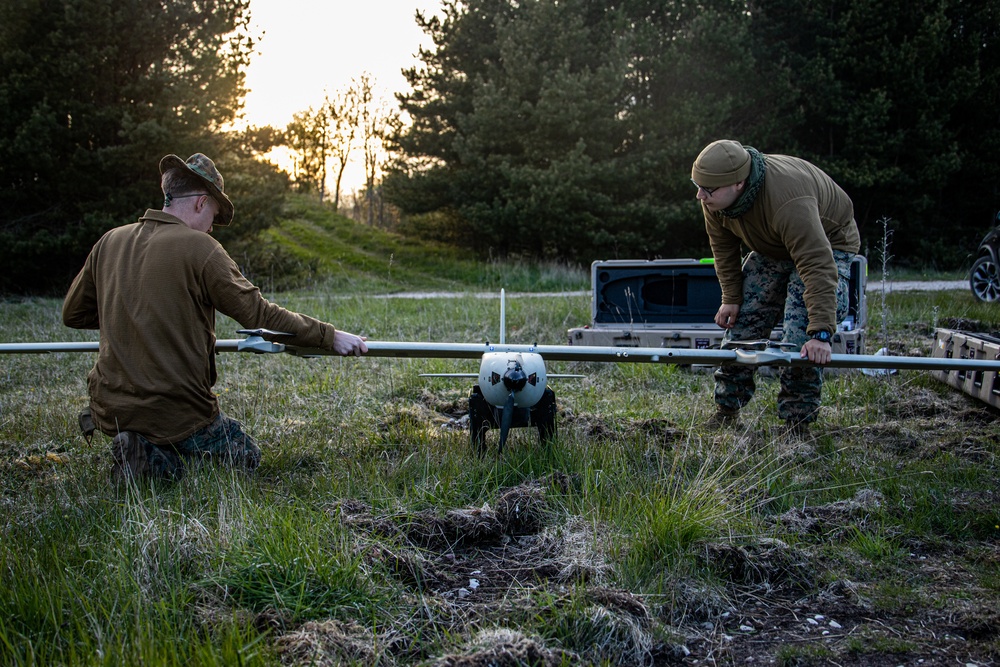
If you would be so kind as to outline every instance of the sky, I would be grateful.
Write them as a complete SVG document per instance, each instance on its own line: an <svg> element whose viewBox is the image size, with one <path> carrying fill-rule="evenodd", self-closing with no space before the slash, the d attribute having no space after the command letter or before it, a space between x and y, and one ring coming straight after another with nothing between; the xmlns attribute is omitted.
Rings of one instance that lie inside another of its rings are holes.
<svg viewBox="0 0 1000 667"><path fill-rule="evenodd" d="M285 128L295 112L318 107L327 93L332 95L347 87L353 79L367 72L373 80L378 93L395 105L393 93L408 88L400 70L418 63L416 55L421 45L429 46L429 39L415 23L415 13L418 9L428 14L437 13L441 0L250 0L251 34L260 37L246 75L249 92L245 100L245 113L250 124ZM356 164L345 175L347 192L363 183L363 167Z"/></svg>

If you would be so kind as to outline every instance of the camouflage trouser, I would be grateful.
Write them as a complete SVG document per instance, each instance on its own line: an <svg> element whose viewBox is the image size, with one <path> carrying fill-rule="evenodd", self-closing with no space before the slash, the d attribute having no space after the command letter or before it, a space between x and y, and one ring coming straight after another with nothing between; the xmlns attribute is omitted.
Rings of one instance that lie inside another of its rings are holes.
<svg viewBox="0 0 1000 667"><path fill-rule="evenodd" d="M733 341L744 341L768 339L773 328L780 322L783 327L782 342L801 347L808 339L807 329L808 319L804 298L805 286L792 260L775 260L751 251L743 265L743 302L734 326L725 333L722 347ZM823 373L820 367L781 368L777 410L779 418L799 422L815 422L820 407ZM715 372L715 400L720 409L731 411L739 410L751 400L756 390L754 366L722 366ZM834 255L839 276L837 295L837 322L842 321L848 312L849 269L854 254L835 250Z"/></svg>
<svg viewBox="0 0 1000 667"><path fill-rule="evenodd" d="M262 452L253 438L243 430L242 424L220 413L213 422L180 442L170 445L155 445L140 434L134 434L142 445L146 447L149 467L148 474L155 478L178 479L184 475L187 462L203 460L251 471L258 467Z"/></svg>

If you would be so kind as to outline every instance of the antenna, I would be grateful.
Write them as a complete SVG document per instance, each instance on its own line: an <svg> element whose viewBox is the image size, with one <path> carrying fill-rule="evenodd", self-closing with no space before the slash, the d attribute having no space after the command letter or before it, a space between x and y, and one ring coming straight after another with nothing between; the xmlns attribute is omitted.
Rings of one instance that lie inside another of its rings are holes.
<svg viewBox="0 0 1000 667"><path fill-rule="evenodd" d="M505 344L505 291L502 287L500 294L500 343L501 345Z"/></svg>

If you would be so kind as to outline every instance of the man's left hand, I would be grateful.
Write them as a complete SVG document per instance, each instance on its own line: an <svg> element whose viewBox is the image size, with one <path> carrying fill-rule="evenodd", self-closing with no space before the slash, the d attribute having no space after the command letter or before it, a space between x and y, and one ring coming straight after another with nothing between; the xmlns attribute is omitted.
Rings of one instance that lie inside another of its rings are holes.
<svg viewBox="0 0 1000 667"><path fill-rule="evenodd" d="M802 346L801 350L800 357L821 365L824 365L830 362L832 358L832 348L830 343L823 342L816 339L810 339Z"/></svg>
<svg viewBox="0 0 1000 667"><path fill-rule="evenodd" d="M334 337L334 351L338 354L344 356L360 356L368 352L368 348L366 342L367 338L339 330L336 330Z"/></svg>

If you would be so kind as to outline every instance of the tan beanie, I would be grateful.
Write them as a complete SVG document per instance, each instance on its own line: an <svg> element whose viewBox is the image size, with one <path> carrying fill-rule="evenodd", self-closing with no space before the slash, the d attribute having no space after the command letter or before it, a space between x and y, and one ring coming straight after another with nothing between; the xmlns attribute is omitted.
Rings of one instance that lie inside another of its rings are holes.
<svg viewBox="0 0 1000 667"><path fill-rule="evenodd" d="M751 157L747 150L738 142L731 140L717 140L705 147L693 163L691 177L698 185L709 188L723 187L737 183L748 177L751 169Z"/></svg>

